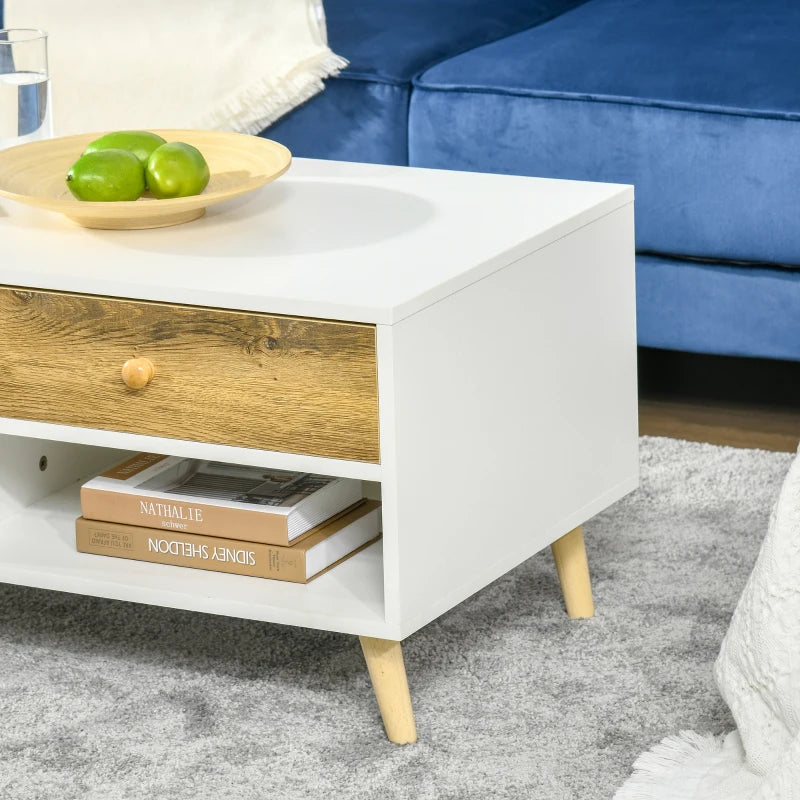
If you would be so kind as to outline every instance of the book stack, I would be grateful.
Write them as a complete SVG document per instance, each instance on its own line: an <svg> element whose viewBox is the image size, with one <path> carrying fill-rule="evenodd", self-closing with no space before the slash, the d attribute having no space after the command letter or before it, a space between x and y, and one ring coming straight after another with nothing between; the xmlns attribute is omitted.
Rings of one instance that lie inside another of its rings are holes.
<svg viewBox="0 0 800 800"><path fill-rule="evenodd" d="M152 454L142 452L82 485L80 495L82 516L76 521L76 545L80 552L302 583L307 583L375 541L380 535L379 502L363 499L361 482L357 480Z"/></svg>

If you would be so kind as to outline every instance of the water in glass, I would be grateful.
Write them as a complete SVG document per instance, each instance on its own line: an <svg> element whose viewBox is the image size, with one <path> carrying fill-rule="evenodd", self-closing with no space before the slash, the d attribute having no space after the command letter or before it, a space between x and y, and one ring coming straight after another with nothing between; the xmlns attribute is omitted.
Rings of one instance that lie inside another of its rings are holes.
<svg viewBox="0 0 800 800"><path fill-rule="evenodd" d="M47 34L40 30L28 29L2 29L0 33L0 149L52 136L52 112L49 75L47 61Z"/></svg>

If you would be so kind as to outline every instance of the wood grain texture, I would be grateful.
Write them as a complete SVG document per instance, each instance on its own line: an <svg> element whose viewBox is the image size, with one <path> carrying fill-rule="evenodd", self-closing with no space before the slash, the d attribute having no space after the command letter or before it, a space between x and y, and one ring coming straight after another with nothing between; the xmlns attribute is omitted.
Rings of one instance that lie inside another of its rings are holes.
<svg viewBox="0 0 800 800"><path fill-rule="evenodd" d="M781 452L795 452L800 442L800 409L776 407L761 407L751 404L710 401L650 398L645 396L639 400L639 429L641 435L660 436L734 447L759 449Z"/></svg>
<svg viewBox="0 0 800 800"><path fill-rule="evenodd" d="M640 433L644 435L663 436L718 445L795 453L800 441L800 362L773 359L693 353L640 347L638 352L639 412Z"/></svg>
<svg viewBox="0 0 800 800"><path fill-rule="evenodd" d="M588 618L594 616L594 608L589 571L582 526L579 526L552 543L551 547L568 615L572 618Z"/></svg>
<svg viewBox="0 0 800 800"><path fill-rule="evenodd" d="M374 326L258 314L2 287L0 291L0 416L375 463L379 462L378 409ZM122 381L122 365L131 358L149 358L155 366L155 375L145 388L131 391Z"/></svg>
<svg viewBox="0 0 800 800"><path fill-rule="evenodd" d="M360 635L360 641L388 739L395 744L408 744L417 742L417 733L402 651L401 642L375 638Z"/></svg>

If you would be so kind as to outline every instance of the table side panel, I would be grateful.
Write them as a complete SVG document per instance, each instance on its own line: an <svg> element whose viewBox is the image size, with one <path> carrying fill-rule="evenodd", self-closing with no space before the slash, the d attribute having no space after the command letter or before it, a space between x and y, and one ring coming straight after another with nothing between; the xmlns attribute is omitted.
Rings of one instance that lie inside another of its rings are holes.
<svg viewBox="0 0 800 800"><path fill-rule="evenodd" d="M407 636L638 486L638 444L633 222L633 204L627 205L392 327L394 362L394 421L396 494L384 498L384 535L388 553L396 536L401 631ZM562 613L560 596L553 595L553 614Z"/></svg>
<svg viewBox="0 0 800 800"><path fill-rule="evenodd" d="M36 421L375 463L379 458L375 333L374 326L240 312L5 287L0 290L0 415ZM130 390L123 383L120 372L124 361L137 356L149 358L156 366L155 378L143 390Z"/></svg>

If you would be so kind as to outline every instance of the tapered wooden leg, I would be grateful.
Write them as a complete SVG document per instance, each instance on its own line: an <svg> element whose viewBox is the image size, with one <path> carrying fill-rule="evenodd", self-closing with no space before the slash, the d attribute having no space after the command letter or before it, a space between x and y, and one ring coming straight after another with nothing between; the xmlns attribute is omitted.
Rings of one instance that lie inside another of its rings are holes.
<svg viewBox="0 0 800 800"><path fill-rule="evenodd" d="M572 618L585 618L594 616L594 609L589 572L582 527L580 525L553 543L551 547L568 614Z"/></svg>
<svg viewBox="0 0 800 800"><path fill-rule="evenodd" d="M388 739L392 742L400 744L413 743L417 741L417 733L400 642L361 636L360 641Z"/></svg>

